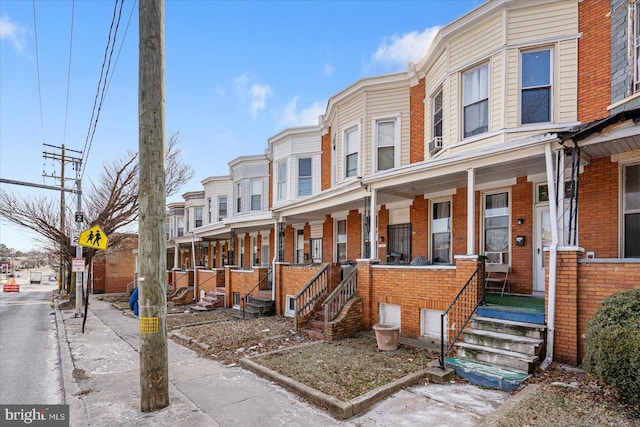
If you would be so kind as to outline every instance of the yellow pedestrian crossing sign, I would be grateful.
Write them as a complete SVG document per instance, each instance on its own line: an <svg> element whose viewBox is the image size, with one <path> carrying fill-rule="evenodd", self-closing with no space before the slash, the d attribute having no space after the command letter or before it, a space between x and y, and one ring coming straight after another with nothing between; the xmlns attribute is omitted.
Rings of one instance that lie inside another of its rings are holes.
<svg viewBox="0 0 640 427"><path fill-rule="evenodd" d="M87 247L98 249L106 249L108 242L108 238L105 232L101 228L100 226L94 226L80 233L80 236L78 240L78 244L82 246Z"/></svg>

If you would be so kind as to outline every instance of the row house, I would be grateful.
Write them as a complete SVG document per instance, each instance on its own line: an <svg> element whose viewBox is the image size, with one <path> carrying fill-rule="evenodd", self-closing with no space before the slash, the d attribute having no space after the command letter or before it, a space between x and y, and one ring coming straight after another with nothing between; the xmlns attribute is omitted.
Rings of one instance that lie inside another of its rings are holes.
<svg viewBox="0 0 640 427"><path fill-rule="evenodd" d="M288 129L269 139L265 156L240 158L230 163L231 177L205 180L203 201L193 204L195 222L197 205L204 207L204 224L180 242L208 242L208 270L231 264L221 284L228 287L233 271L273 267L270 292L278 314L295 317L296 327L305 326L317 310L326 309L342 298L338 308L326 313L324 334L332 340L359 328L370 329L377 323L397 325L402 336L420 339L442 338L449 347L483 298L485 265L503 265L508 269L508 294L520 296L546 332L537 360L581 363L586 323L601 300L612 292L640 286L640 130L638 126L639 80L639 7L635 1L557 0L489 0L441 29L423 57L404 72L361 79L330 98L318 125ZM265 274L254 273L237 291L226 289L228 307L237 304ZM220 197L225 197L226 220L219 216ZM461 306L452 304L461 293L469 301Z"/></svg>

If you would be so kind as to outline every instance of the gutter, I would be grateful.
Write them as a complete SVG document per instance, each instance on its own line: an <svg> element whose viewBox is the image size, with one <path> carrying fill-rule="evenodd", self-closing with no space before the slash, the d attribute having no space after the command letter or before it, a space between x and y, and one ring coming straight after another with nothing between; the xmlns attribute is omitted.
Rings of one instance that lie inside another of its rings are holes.
<svg viewBox="0 0 640 427"><path fill-rule="evenodd" d="M552 241L550 248L549 265L548 304L547 333L547 347L545 359L541 365L542 370L547 368L553 361L555 324L556 286L558 236L557 219L557 206L555 205L556 195L556 189L554 184L553 161L551 147L551 142L545 145L545 153L547 180L547 184L549 192L549 205Z"/></svg>

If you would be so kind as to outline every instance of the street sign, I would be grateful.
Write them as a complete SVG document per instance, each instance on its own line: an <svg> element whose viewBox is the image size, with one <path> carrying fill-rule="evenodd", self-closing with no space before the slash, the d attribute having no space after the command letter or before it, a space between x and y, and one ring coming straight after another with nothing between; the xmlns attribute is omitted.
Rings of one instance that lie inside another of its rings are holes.
<svg viewBox="0 0 640 427"><path fill-rule="evenodd" d="M80 236L78 242L80 246L88 247L96 249L100 249L105 250L108 244L108 237L104 231L102 230L100 226L95 226L80 233Z"/></svg>
<svg viewBox="0 0 640 427"><path fill-rule="evenodd" d="M78 242L79 240L80 234L80 230L76 229L72 229L71 242L71 246L75 246L76 247L80 246Z"/></svg>
<svg viewBox="0 0 640 427"><path fill-rule="evenodd" d="M84 221L84 216L83 212L76 212L75 215L75 222L78 223L83 223Z"/></svg>
<svg viewBox="0 0 640 427"><path fill-rule="evenodd" d="M72 258L72 272L84 272L85 266L85 259L83 258Z"/></svg>

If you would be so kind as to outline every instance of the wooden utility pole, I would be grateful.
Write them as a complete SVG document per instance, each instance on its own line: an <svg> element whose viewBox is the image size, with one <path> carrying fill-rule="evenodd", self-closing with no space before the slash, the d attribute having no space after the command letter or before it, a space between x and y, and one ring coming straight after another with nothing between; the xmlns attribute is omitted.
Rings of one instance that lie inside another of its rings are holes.
<svg viewBox="0 0 640 427"><path fill-rule="evenodd" d="M166 243L164 235L166 199L164 108L165 93L164 82L164 0L140 0L139 5L139 156L140 167L139 206L139 320L141 407L142 412L149 412L169 406L169 389L167 329L166 324L167 311L166 304Z"/></svg>

